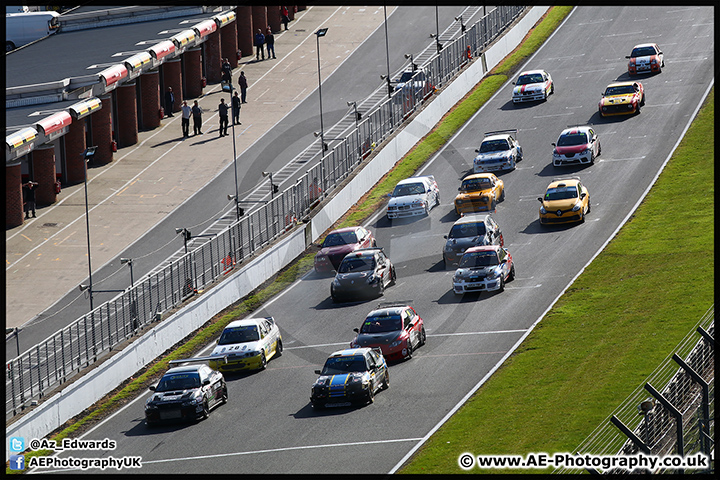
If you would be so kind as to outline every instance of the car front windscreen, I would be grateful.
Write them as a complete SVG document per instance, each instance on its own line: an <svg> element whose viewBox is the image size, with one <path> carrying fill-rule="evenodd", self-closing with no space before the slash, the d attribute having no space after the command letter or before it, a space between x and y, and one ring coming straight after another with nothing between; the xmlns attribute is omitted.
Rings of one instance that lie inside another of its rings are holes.
<svg viewBox="0 0 720 480"><path fill-rule="evenodd" d="M625 95L634 94L635 92L633 85L620 85L622 86L607 87L604 96Z"/></svg>
<svg viewBox="0 0 720 480"><path fill-rule="evenodd" d="M199 374L195 372L189 373L182 373L167 375L163 376L161 380L155 389L156 392L161 392L177 390L183 390L197 388L200 386L200 381Z"/></svg>
<svg viewBox="0 0 720 480"><path fill-rule="evenodd" d="M321 372L322 375L331 375L356 372L363 372L367 370L366 362L363 356L359 355L353 355L355 356L337 357L328 358Z"/></svg>
<svg viewBox="0 0 720 480"><path fill-rule="evenodd" d="M564 187L549 188L546 192L545 196L545 200L560 200L567 199L578 198L578 194L577 187L573 186L566 186Z"/></svg>
<svg viewBox="0 0 720 480"><path fill-rule="evenodd" d="M492 188L491 180L486 178L482 178L480 179L472 179L463 181L461 186L461 190L466 191L473 191L484 190Z"/></svg>
<svg viewBox="0 0 720 480"><path fill-rule="evenodd" d="M473 223L466 223L455 225L452 228L449 235L449 238L462 238L480 236L484 236L486 233L485 223L481 222L477 222Z"/></svg>
<svg viewBox="0 0 720 480"><path fill-rule="evenodd" d="M528 75L521 75L516 82L516 85L524 85L544 82L542 74L530 74Z"/></svg>
<svg viewBox="0 0 720 480"><path fill-rule="evenodd" d="M656 53L654 47L639 47L632 50L631 57L641 57L655 55Z"/></svg>
<svg viewBox="0 0 720 480"><path fill-rule="evenodd" d="M402 330L402 321L399 315L393 315L389 316L385 315L386 316L374 316L366 318L360 330L360 333L384 333Z"/></svg>
<svg viewBox="0 0 720 480"><path fill-rule="evenodd" d="M461 268L469 268L480 267L495 266L499 264L497 254L494 252L473 252L471 253L465 253L461 259L459 266Z"/></svg>
<svg viewBox="0 0 720 480"><path fill-rule="evenodd" d="M581 132L577 133L561 135L558 141L557 146L576 146L588 143L587 142L587 137L585 133Z"/></svg>
<svg viewBox="0 0 720 480"><path fill-rule="evenodd" d="M479 148L479 153L487 153L499 151L505 151L509 149L509 146L506 140L502 139L497 140L492 140L484 141L481 145L480 150Z"/></svg>
<svg viewBox="0 0 720 480"><path fill-rule="evenodd" d="M217 345L224 345L248 342L257 341L260 339L257 326L253 325L227 328L223 331Z"/></svg>
<svg viewBox="0 0 720 480"><path fill-rule="evenodd" d="M338 270L339 273L349 273L363 271L369 271L374 270L375 266L374 258L370 257L353 257L355 258L344 259L341 264Z"/></svg>
<svg viewBox="0 0 720 480"><path fill-rule="evenodd" d="M392 196L397 197L421 194L425 193L425 189L424 184L420 183L413 183L407 184L397 185L394 190Z"/></svg>
<svg viewBox="0 0 720 480"><path fill-rule="evenodd" d="M357 237L355 232L351 232L333 233L329 234L326 238L323 243L323 247L327 247L344 245L357 243Z"/></svg>

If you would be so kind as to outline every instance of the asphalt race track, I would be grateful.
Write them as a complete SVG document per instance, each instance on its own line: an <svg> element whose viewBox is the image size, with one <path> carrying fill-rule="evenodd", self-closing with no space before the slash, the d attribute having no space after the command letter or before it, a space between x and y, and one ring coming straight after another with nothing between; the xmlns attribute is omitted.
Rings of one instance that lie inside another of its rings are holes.
<svg viewBox="0 0 720 480"><path fill-rule="evenodd" d="M142 473L388 473L425 436L516 344L618 228L643 195L673 149L714 79L713 7L608 7L577 8L524 68L543 68L552 74L556 92L545 102L516 106L511 103L511 84L506 84L421 172L434 175L440 187L441 203L428 217L390 221L377 215L368 226L397 268L397 285L387 288L384 299L333 305L329 293L331 278L310 274L255 314L275 317L284 339L284 355L271 361L264 372L228 377L229 403L212 411L207 421L147 429L143 416L143 403L149 392L86 434L84 439L114 439L119 443L114 451L68 452L60 456L88 457L142 455ZM503 293L455 296L451 289L452 271L442 269L443 237L457 218L452 203L463 175L467 173L484 131L517 128L525 156L515 171L502 174L507 195L494 214L516 263L517 275ZM390 365L390 388L376 395L374 403L361 408L339 407L315 412L308 401L317 370L330 352L347 347L362 319L380 301L409 301L425 321L428 342L410 360ZM635 44L657 41L666 56L662 74L639 77L648 99L640 115L601 119L596 111L601 92L611 82L628 78L626 56ZM584 224L546 228L538 225L539 198L553 177L578 175L590 191L592 209ZM567 125L593 123L600 138L603 153L592 166L562 169L551 167L551 144Z"/></svg>

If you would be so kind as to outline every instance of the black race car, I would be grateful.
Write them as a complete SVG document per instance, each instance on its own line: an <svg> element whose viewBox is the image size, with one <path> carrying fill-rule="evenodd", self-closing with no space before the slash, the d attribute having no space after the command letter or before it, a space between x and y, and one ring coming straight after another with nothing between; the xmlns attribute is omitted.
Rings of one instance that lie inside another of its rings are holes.
<svg viewBox="0 0 720 480"><path fill-rule="evenodd" d="M337 270L336 276L331 284L331 297L335 303L353 297L371 295L377 296L382 295L386 286L393 285L396 279L396 273L393 265L381 248L366 248L356 250L344 257Z"/></svg>
<svg viewBox="0 0 720 480"><path fill-rule="evenodd" d="M228 391L223 375L219 372L206 365L188 365L169 369L161 379L157 386L149 386L154 393L146 402L145 409L146 424L149 426L167 420L195 420L199 418L205 419L209 415L210 409L227 401Z"/></svg>

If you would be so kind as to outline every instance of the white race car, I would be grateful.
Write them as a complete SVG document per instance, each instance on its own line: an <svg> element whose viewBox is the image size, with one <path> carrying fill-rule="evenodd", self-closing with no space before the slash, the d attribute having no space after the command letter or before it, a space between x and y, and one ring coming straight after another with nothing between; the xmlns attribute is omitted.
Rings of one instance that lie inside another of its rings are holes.
<svg viewBox="0 0 720 480"><path fill-rule="evenodd" d="M482 142L480 147L474 151L478 154L474 159L473 164L473 173L482 173L503 170L511 170L516 168L516 162L521 161L523 157L522 148L516 139L518 131L517 129L513 129L485 133L485 137Z"/></svg>
<svg viewBox="0 0 720 480"><path fill-rule="evenodd" d="M387 218L391 219L421 215L429 215L430 210L435 206L440 204L439 195L439 189L433 175L424 176L412 177L401 181L397 184L390 198L387 209Z"/></svg>
<svg viewBox="0 0 720 480"><path fill-rule="evenodd" d="M554 84L550 75L543 70L528 70L520 73L518 79L513 84L514 85L512 96L513 104L518 103L541 100L547 100L548 96L554 92Z"/></svg>
<svg viewBox="0 0 720 480"><path fill-rule="evenodd" d="M255 318L234 321L228 324L223 331L217 344L209 358L209 364L211 368L224 372L230 372L244 370L265 369L268 359L282 355L282 337L273 317ZM216 356L218 360L211 359Z"/></svg>

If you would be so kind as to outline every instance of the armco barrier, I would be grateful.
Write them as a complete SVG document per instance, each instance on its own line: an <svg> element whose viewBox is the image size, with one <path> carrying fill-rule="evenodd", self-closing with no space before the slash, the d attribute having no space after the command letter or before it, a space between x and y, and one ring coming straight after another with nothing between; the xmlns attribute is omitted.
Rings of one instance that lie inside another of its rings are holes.
<svg viewBox="0 0 720 480"><path fill-rule="evenodd" d="M123 350L39 405L6 428L6 437L21 436L28 438L42 438L94 403L216 314L269 279L303 252L306 247L306 230L298 228L212 289L162 322ZM445 113L470 91L484 75L483 62L474 61L452 82L447 84L408 125L387 143L363 169L341 190L336 191L323 208L311 218L306 228L310 229L309 238L316 240L368 191L400 159L435 126ZM508 40L495 43L486 53L487 68L491 69L503 58L518 46L522 39L549 7L533 7L504 37ZM6 460L9 453L6 445Z"/></svg>

